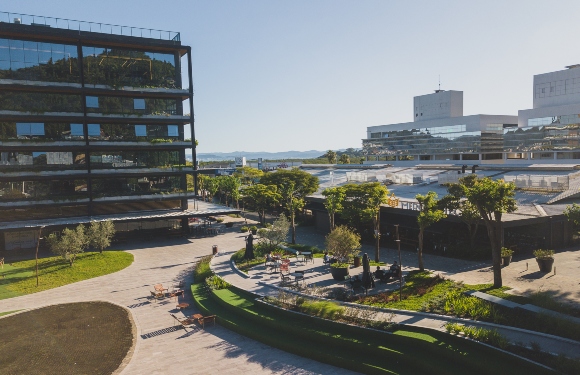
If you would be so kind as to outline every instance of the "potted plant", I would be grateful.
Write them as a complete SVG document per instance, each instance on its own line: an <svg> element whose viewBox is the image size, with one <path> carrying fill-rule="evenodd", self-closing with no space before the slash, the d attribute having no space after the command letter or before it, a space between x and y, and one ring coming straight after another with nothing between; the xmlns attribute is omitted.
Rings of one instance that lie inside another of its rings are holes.
<svg viewBox="0 0 580 375"><path fill-rule="evenodd" d="M510 263L512 258L513 252L513 250L503 247L501 249L501 255L502 261L504 266L508 266Z"/></svg>
<svg viewBox="0 0 580 375"><path fill-rule="evenodd" d="M257 226L252 226L249 228L253 235L256 235L257 234L257 230L258 230Z"/></svg>
<svg viewBox="0 0 580 375"><path fill-rule="evenodd" d="M342 282L349 273L349 260L359 254L360 246L360 236L346 226L339 226L326 236L326 246L328 251L333 254L333 258L337 261L331 264L331 273L334 279Z"/></svg>
<svg viewBox="0 0 580 375"><path fill-rule="evenodd" d="M532 252L535 257L541 272L547 273L552 271L552 267L554 262L553 254L554 256L554 250L537 249Z"/></svg>
<svg viewBox="0 0 580 375"><path fill-rule="evenodd" d="M243 233L248 232L249 229L248 226L242 226L240 229L241 232Z"/></svg>

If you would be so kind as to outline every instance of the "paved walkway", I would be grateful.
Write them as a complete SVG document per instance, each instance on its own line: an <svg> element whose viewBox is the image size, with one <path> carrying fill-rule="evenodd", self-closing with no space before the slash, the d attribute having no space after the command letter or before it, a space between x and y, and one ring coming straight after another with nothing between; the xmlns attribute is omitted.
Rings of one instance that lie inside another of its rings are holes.
<svg viewBox="0 0 580 375"><path fill-rule="evenodd" d="M187 291L192 280L192 266L201 256L210 254L212 245L217 244L220 249L238 249L244 246L244 239L236 227L215 237L188 240L180 239L134 243L124 248L135 256L135 261L131 266L116 273L37 293L0 301L0 312L22 309L32 309L54 304L98 300L111 302L128 308L136 324L137 334L135 351L128 365L120 374L127 375L180 373L185 374L286 374L354 374L352 372L300 357L268 346L232 332L218 325L203 329L190 329L186 332L175 325L170 313L180 316L196 313L189 291L181 301L189 303L190 307L182 311L177 311L175 302L168 299L162 300L157 303L149 301L147 297L153 289L153 285L159 283L169 286L179 281L185 281Z"/></svg>

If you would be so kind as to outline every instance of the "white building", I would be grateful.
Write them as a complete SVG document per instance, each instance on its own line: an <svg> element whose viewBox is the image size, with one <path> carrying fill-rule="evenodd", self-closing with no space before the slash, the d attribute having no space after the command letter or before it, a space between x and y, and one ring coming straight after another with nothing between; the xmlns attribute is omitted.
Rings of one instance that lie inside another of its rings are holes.
<svg viewBox="0 0 580 375"><path fill-rule="evenodd" d="M363 140L363 148L367 154L367 160L406 161L438 161L442 160L473 161L470 163L566 163L580 158L580 65L573 65L564 70L534 76L533 109L520 110L518 116L502 115L479 115L463 116L463 92L438 90L432 94L414 97L413 122L374 126L367 127L367 138Z"/></svg>

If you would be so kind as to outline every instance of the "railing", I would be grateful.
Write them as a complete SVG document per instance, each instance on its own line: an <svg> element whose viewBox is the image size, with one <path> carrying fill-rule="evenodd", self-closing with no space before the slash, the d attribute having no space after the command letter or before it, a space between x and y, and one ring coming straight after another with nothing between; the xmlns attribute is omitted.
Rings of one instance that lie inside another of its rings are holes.
<svg viewBox="0 0 580 375"><path fill-rule="evenodd" d="M0 22L38 26L72 30L84 31L137 37L176 41L180 41L180 33L171 31L159 30L143 28L100 23L74 20L42 16L31 15L18 13L0 12Z"/></svg>

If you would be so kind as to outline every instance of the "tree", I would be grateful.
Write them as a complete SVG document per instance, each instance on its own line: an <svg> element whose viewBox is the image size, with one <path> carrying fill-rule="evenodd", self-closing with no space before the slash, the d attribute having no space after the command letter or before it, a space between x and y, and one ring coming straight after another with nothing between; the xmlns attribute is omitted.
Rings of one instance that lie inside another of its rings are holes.
<svg viewBox="0 0 580 375"><path fill-rule="evenodd" d="M477 208L467 200L461 198L461 188L458 192L456 187L448 186L448 190L449 194L445 196L438 201L438 206L443 210L456 211L460 212L459 217L463 223L465 223L468 229L470 245L470 250L475 250L475 239L481 220L481 216Z"/></svg>
<svg viewBox="0 0 580 375"><path fill-rule="evenodd" d="M219 190L219 180L215 177L207 177L206 181L205 182L206 189L209 193L210 196L208 198L212 200L215 196Z"/></svg>
<svg viewBox="0 0 580 375"><path fill-rule="evenodd" d="M340 162L343 164L350 164L350 159L349 155L345 153L340 156Z"/></svg>
<svg viewBox="0 0 580 375"><path fill-rule="evenodd" d="M371 222L373 226L375 241L375 261L380 262L380 206L387 201L389 191L385 186L377 182L370 182L357 185L353 184L349 184L342 186L345 193L345 198L343 202L343 208L341 212L341 216L353 224Z"/></svg>
<svg viewBox="0 0 580 375"><path fill-rule="evenodd" d="M304 207L304 198L318 190L319 184L318 178L309 173L296 168L289 170L279 170L275 172L266 174L261 178L260 183L267 185L276 185L282 196L282 202L290 218L292 231L292 243L296 244L295 212Z"/></svg>
<svg viewBox="0 0 580 375"><path fill-rule="evenodd" d="M85 233L85 228L81 223L74 229L65 228L59 237L56 233L50 234L47 239L49 245L53 253L61 256L69 262L70 266L72 266L77 255L85 250L88 245L87 237Z"/></svg>
<svg viewBox="0 0 580 375"><path fill-rule="evenodd" d="M337 160L337 156L336 152L332 151L333 150L328 150L323 156L327 158L329 163L332 164L336 164Z"/></svg>
<svg viewBox="0 0 580 375"><path fill-rule="evenodd" d="M258 231L259 238L259 242L261 246L265 252L275 250L277 246L281 243L286 241L290 227L290 223L285 215L280 215L278 219L274 221L274 222L270 228L263 228Z"/></svg>
<svg viewBox="0 0 580 375"><path fill-rule="evenodd" d="M360 236L351 229L346 226L339 226L325 237L325 242L327 251L331 252L338 261L342 263L347 263L351 257L358 255L360 248Z"/></svg>
<svg viewBox="0 0 580 375"><path fill-rule="evenodd" d="M247 166L243 167L237 168L234 176L240 178L242 185L252 185L258 181L265 173L261 170Z"/></svg>
<svg viewBox="0 0 580 375"><path fill-rule="evenodd" d="M266 209L276 204L280 201L282 197L278 192L278 189L276 185L269 185L257 184L255 185L247 186L241 191L245 198L249 199L254 206L259 216L260 222L262 225L264 224L265 212Z"/></svg>
<svg viewBox="0 0 580 375"><path fill-rule="evenodd" d="M563 213L567 218L569 221L573 222L576 226L580 226L580 205L573 203L571 206L567 205Z"/></svg>
<svg viewBox="0 0 580 375"><path fill-rule="evenodd" d="M335 229L335 214L340 212L343 208L342 204L345 198L345 194L344 190L340 187L330 187L323 190L322 195L326 198L324 204L329 216L330 227L331 231Z"/></svg>
<svg viewBox="0 0 580 375"><path fill-rule="evenodd" d="M90 246L94 248L99 250L100 253L102 253L104 249L111 245L111 241L116 232L114 224L111 220L107 220L102 222L92 221L86 232L87 240Z"/></svg>
<svg viewBox="0 0 580 375"><path fill-rule="evenodd" d="M415 197L419 203L419 213L417 220L419 227L419 232L418 239L419 243L418 258L418 262L420 271L424 271L424 267L422 255L423 247L423 242L424 232L426 228L446 217L445 213L440 209L438 208L437 193L430 191L425 195L421 195L419 194Z"/></svg>
<svg viewBox="0 0 580 375"><path fill-rule="evenodd" d="M494 277L494 288L502 287L501 264L502 230L502 214L514 212L518 209L514 198L515 192L515 185L501 180L494 181L490 177L479 178L474 173L460 179L458 184L450 184L453 188L461 191L461 195L467 199L478 211L486 226L491 245Z"/></svg>

